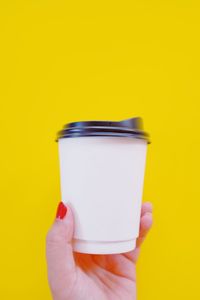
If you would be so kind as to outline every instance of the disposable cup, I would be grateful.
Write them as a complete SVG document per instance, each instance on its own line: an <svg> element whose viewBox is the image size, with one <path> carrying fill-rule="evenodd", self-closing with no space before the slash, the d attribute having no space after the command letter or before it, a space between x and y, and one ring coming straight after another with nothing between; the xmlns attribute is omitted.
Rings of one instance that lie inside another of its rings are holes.
<svg viewBox="0 0 200 300"><path fill-rule="evenodd" d="M59 146L60 170L61 187L62 201L70 206L73 210L75 225L73 240L73 248L76 252L96 254L108 254L128 252L134 249L136 245L136 240L138 236L141 210L143 186L147 146L149 142L148 135L141 129L141 118L135 118L119 122L103 121L96 121L69 123L59 132L57 141Z"/></svg>

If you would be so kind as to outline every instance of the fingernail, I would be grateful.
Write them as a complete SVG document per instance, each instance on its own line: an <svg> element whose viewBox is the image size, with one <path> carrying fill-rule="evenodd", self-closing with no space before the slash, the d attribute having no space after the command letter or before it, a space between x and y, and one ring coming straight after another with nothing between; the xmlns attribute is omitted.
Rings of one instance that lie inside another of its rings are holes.
<svg viewBox="0 0 200 300"><path fill-rule="evenodd" d="M58 205L56 216L57 219L63 219L67 213L67 208L64 204L63 202L60 202Z"/></svg>

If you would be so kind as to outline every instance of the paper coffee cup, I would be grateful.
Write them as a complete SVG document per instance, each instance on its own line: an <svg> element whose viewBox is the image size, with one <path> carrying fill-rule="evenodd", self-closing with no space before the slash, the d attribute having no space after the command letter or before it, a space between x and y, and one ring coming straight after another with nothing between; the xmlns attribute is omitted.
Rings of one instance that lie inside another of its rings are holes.
<svg viewBox="0 0 200 300"><path fill-rule="evenodd" d="M144 176L146 155L148 141L148 135L142 130L140 117L119 122L99 121L68 123L58 135L58 139L60 163L61 186L62 202L69 204L73 211L75 220L75 227L73 241L73 248L75 252L98 254L107 254L128 252L134 249L139 232L139 227L141 208Z"/></svg>

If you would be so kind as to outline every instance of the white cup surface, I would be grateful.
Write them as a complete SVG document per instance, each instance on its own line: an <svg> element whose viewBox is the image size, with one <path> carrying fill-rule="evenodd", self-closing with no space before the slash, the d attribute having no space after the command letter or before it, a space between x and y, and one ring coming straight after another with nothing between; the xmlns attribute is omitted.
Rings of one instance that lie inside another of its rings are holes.
<svg viewBox="0 0 200 300"><path fill-rule="evenodd" d="M139 227L142 197L147 145L147 140L123 137L87 137L62 138L58 140L59 148L62 202L70 205L73 211L75 220L74 242L73 243L74 251L85 253L107 254L127 252L134 249L136 240L139 233Z"/></svg>

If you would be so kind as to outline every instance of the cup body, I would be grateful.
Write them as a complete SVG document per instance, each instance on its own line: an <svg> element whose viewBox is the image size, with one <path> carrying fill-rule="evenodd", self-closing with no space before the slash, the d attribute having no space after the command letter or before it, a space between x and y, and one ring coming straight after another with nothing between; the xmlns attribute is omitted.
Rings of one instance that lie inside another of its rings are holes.
<svg viewBox="0 0 200 300"><path fill-rule="evenodd" d="M73 247L75 252L98 254L107 254L128 252L134 249L139 232L139 227L143 187L144 176L147 145L147 141L142 139L122 137L94 136L90 137L85 136L83 137L63 138L58 141L59 147L61 186L62 202L69 204L73 211L75 220L75 227L73 241Z"/></svg>

